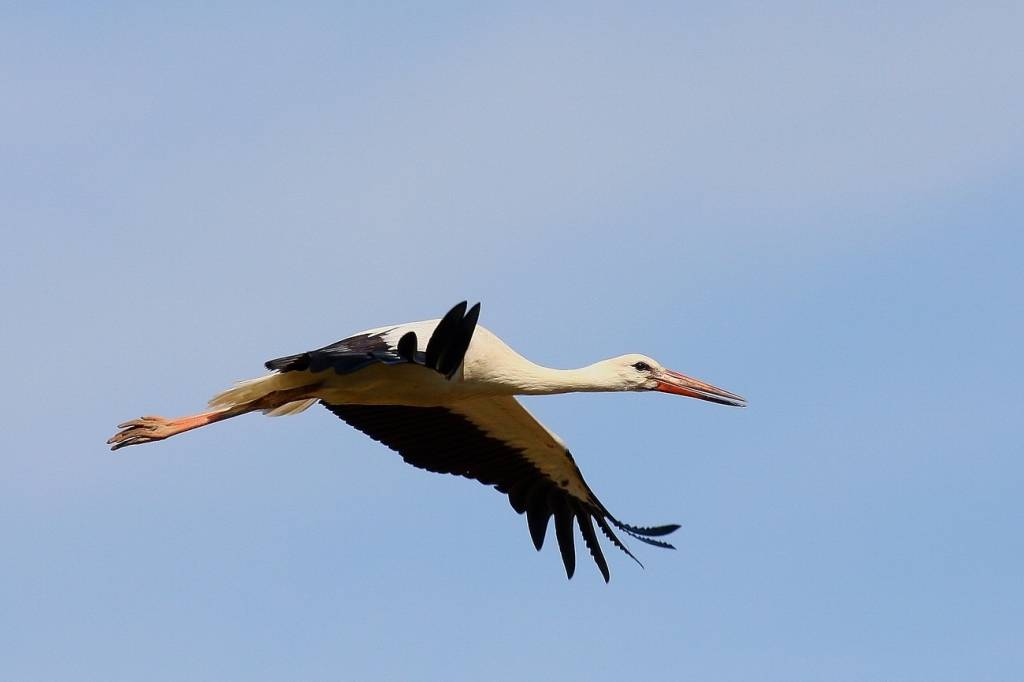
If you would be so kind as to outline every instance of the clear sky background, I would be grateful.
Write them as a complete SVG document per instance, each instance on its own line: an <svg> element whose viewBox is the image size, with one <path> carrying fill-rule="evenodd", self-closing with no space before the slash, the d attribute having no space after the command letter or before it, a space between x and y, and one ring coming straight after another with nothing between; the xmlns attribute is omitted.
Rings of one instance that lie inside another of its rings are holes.
<svg viewBox="0 0 1024 682"><path fill-rule="evenodd" d="M1007 680L1024 678L1024 461L1020 350L1024 337L1024 10L1019 3L774 3L533 5L326 3L296 7L206 2L142 8L136 3L32 3L0 10L0 185L4 383L0 440L0 678L24 680L424 679ZM557 367L638 351L749 398L746 411L650 393L532 398L527 405L570 444L590 483L616 516L638 524L680 522L675 553L632 543L646 570L609 547L610 585L585 560L567 583L555 546L534 552L525 523L496 492L464 480L423 473L318 408L295 418L244 417L156 445L110 453L104 443L118 422L142 414L189 414L232 381L260 374L265 359L323 345L370 326L435 317L461 298L483 301L483 322L529 358Z"/></svg>

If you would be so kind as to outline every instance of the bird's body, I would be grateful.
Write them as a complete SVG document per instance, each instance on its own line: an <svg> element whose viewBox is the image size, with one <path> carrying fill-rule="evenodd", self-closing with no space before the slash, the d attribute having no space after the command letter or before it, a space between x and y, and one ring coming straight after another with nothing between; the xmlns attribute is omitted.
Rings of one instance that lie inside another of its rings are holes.
<svg viewBox="0 0 1024 682"><path fill-rule="evenodd" d="M659 390L731 405L744 405L741 397L665 369L644 355L625 355L574 370L553 370L528 361L488 330L477 325L478 305L467 311L464 302L440 319L387 326L361 332L324 348L268 361L268 375L243 382L211 399L209 412L174 420L148 416L120 425L124 429L110 439L114 449L161 439L220 420L257 410L273 416L296 414L319 402L356 428L402 454L409 463L428 470L472 477L507 494L514 509L527 515L535 545L540 550L549 518L554 517L556 534L567 572L571 578L575 564L572 533L574 519L606 581L609 575L592 523L631 557L608 524L646 543L671 547L656 538L674 531L678 525L641 528L618 522L594 496L564 443L530 414L513 396L598 391Z"/></svg>
<svg viewBox="0 0 1024 682"><path fill-rule="evenodd" d="M415 364L390 365L381 363L370 364L355 372L323 376L318 372L273 372L260 378L248 381L213 398L210 406L222 406L272 391L309 385L316 397L330 403L387 404L428 406L445 405L468 399L484 397L629 390L620 383L615 383L617 376L601 371L595 366L567 370L547 368L527 360L485 327L478 324L455 381L437 373L422 372ZM362 353L396 353L398 341L409 332L416 334L418 352L425 353L428 338L441 320L436 319L381 327L357 333L332 345ZM640 355L630 356L636 360L651 360Z"/></svg>

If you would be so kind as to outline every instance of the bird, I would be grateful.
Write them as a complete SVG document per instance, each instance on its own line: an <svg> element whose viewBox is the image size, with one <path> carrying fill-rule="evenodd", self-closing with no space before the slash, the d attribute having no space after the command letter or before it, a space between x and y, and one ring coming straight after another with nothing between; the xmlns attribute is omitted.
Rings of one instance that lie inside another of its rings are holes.
<svg viewBox="0 0 1024 682"><path fill-rule="evenodd" d="M361 332L318 349L266 361L267 375L241 382L211 398L207 412L176 418L145 416L118 424L119 431L107 441L112 450L153 442L257 410L269 416L294 415L319 403L349 425L401 455L408 464L433 472L457 475L476 480L506 495L514 511L525 515L533 544L541 551L551 518L567 579L575 573L574 522L606 584L611 576L594 524L614 546L643 566L614 530L652 546L675 549L663 538L681 527L677 524L644 527L625 523L613 516L594 494L565 443L525 409L515 396L581 392L654 391L699 399L729 406L746 407L744 397L668 369L644 354L621 355L577 369L552 369L530 362L478 322L481 305L461 301L439 319L385 326Z"/></svg>

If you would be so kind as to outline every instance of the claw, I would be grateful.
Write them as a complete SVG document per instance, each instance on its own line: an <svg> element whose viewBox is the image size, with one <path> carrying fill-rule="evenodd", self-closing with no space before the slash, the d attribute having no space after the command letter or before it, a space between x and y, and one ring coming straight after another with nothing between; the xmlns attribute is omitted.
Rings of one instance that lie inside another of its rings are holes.
<svg viewBox="0 0 1024 682"><path fill-rule="evenodd" d="M166 418L157 416L146 416L124 422L116 427L122 430L107 440L107 444L112 444L111 450L116 450L124 447L161 440L170 436L177 432L172 421Z"/></svg>
<svg viewBox="0 0 1024 682"><path fill-rule="evenodd" d="M142 417L142 418L127 421L117 425L117 429L123 429L131 427L155 429L157 427L149 423L145 420L153 418Z"/></svg>
<svg viewBox="0 0 1024 682"><path fill-rule="evenodd" d="M114 444L111 448L112 452L124 447L131 445L144 444L142 443L150 442L155 439L136 438L132 437L120 442Z"/></svg>

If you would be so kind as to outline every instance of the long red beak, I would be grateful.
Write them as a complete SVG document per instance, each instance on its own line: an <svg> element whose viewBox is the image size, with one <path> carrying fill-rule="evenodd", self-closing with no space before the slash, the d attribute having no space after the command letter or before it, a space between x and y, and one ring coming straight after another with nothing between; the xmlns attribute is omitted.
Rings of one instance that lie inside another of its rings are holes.
<svg viewBox="0 0 1024 682"><path fill-rule="evenodd" d="M669 370L665 370L656 378L658 383L654 390L703 400L729 406L746 407L746 399L738 395L691 377Z"/></svg>

